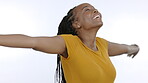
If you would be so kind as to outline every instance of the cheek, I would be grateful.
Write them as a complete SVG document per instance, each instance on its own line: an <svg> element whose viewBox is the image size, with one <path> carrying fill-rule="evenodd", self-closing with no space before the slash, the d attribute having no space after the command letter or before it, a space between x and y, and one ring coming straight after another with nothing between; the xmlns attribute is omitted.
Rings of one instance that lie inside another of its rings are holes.
<svg viewBox="0 0 148 83"><path fill-rule="evenodd" d="M84 18L81 22L81 27L85 28L86 29L87 29L93 26L93 23L88 19Z"/></svg>
<svg viewBox="0 0 148 83"><path fill-rule="evenodd" d="M83 15L83 19L87 24L88 22L88 24L92 22L92 18L91 18L90 14L87 14Z"/></svg>
<svg viewBox="0 0 148 83"><path fill-rule="evenodd" d="M90 16L88 15L82 15L81 17L81 21L85 22L83 21L88 22L90 21Z"/></svg>
<svg viewBox="0 0 148 83"><path fill-rule="evenodd" d="M80 17L79 15L79 19L78 17L80 25L84 27L87 26L89 26L93 23L92 20L89 15L81 15Z"/></svg>
<svg viewBox="0 0 148 83"><path fill-rule="evenodd" d="M83 23L88 26L89 25L91 25L93 23L91 19L86 17L83 18Z"/></svg>

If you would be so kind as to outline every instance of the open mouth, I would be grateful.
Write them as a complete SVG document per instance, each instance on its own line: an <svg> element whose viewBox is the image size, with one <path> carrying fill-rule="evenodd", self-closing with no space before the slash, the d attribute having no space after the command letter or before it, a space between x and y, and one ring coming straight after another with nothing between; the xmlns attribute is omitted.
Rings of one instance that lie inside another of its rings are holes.
<svg viewBox="0 0 148 83"><path fill-rule="evenodd" d="M99 15L97 15L92 18L95 19L102 17Z"/></svg>

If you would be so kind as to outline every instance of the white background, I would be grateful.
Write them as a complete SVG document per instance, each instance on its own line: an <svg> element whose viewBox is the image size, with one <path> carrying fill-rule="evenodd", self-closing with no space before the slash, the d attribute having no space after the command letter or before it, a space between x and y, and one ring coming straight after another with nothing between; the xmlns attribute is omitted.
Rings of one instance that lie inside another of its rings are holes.
<svg viewBox="0 0 148 83"><path fill-rule="evenodd" d="M110 57L115 67L117 72L117 76L115 82L116 83L148 83L148 58L147 51L148 41L147 37L148 33L147 29L148 27L148 0L52 0L54 1L48 0L0 0L0 34L23 34L31 36L53 36L57 34L58 26L61 20L71 8L85 2L87 2L91 4L102 13L103 17L104 26L100 30L97 35L98 36L106 39L112 42L120 43L125 44L133 44L135 43L139 45L141 49L138 55L133 59L130 58L125 55L118 56L114 57ZM4 47L0 46L0 83L54 83L54 77L56 65L56 55L43 53L41 52L35 51L31 49L13 48Z"/></svg>

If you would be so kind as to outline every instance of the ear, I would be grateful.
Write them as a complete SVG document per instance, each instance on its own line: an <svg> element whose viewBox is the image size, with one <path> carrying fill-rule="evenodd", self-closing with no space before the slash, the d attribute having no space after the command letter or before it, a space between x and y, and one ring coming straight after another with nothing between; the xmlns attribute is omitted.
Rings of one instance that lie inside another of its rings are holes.
<svg viewBox="0 0 148 83"><path fill-rule="evenodd" d="M80 23L78 21L74 21L72 25L75 29L80 29L81 27Z"/></svg>

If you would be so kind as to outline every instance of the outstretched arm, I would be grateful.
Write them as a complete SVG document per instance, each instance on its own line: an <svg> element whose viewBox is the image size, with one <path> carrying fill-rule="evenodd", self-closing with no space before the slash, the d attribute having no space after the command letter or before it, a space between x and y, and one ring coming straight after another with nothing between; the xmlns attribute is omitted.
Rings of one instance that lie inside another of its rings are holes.
<svg viewBox="0 0 148 83"><path fill-rule="evenodd" d="M124 54L128 54L128 56L131 56L133 58L136 56L139 51L139 49L138 45L134 44L135 45L130 45L120 44L109 42L108 47L108 52L110 56L114 56Z"/></svg>
<svg viewBox="0 0 148 83"><path fill-rule="evenodd" d="M22 48L32 48L32 49L48 53L59 54L63 54L61 53L65 52L65 43L63 39L61 39L63 38L59 36L51 37L32 37L24 35L18 34L15 34L11 35L0 35L0 45L3 46L9 47Z"/></svg>

